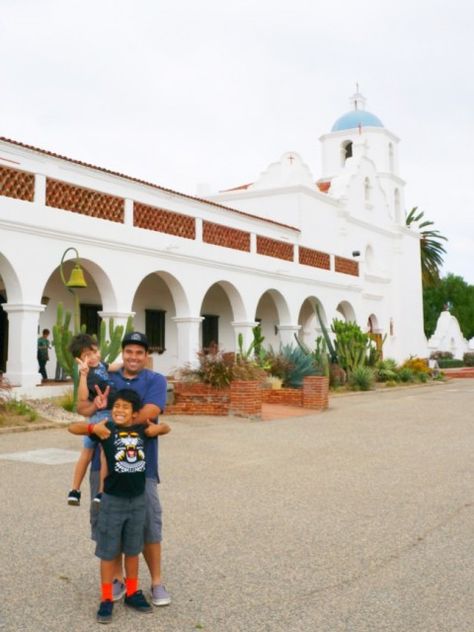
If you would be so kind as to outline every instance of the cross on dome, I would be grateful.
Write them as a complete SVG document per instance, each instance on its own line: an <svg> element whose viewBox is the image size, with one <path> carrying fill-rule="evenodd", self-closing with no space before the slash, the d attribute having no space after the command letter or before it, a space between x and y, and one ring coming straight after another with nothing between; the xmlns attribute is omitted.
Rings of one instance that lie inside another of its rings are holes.
<svg viewBox="0 0 474 632"><path fill-rule="evenodd" d="M366 104L366 99L360 92L358 83L356 83L356 92L350 97L350 101L351 105L353 105L354 110L365 110Z"/></svg>
<svg viewBox="0 0 474 632"><path fill-rule="evenodd" d="M366 99L360 92L358 83L356 83L356 91L350 98L350 102L352 106L351 110L338 118L332 127L330 132L338 132L352 129L357 130L361 133L362 128L371 127L378 127L382 128L383 124L379 118L365 109L366 103Z"/></svg>

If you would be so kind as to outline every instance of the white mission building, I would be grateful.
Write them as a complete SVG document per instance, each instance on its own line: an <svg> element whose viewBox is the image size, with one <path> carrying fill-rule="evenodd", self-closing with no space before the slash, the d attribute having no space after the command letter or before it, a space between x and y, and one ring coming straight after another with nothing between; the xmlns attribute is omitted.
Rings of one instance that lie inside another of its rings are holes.
<svg viewBox="0 0 474 632"><path fill-rule="evenodd" d="M195 359L197 350L213 341L226 351L234 350L239 332L250 342L254 325L260 322L267 346L294 342L294 333L311 346L320 331L312 307L317 302L328 325L334 317L355 321L379 339L387 333L383 355L401 360L411 355L427 355L423 326L419 234L404 227L404 182L399 175L398 138L375 116L364 110L364 98L358 93L352 97L352 110L337 119L330 132L320 136L323 172L317 180L298 154L289 151L267 168L256 181L207 198L197 198L3 138L0 143L0 369L12 384L28 387L41 383L36 357L36 343L39 331L55 324L58 301L72 311L74 300L61 281L59 265L66 248L76 247L88 286L80 290L81 318L91 333L97 329L100 318L122 323L133 313L136 330L146 331L154 348L153 367L164 373ZM49 377L54 377L54 349L47 367ZM73 256L65 264L67 277L74 263Z"/></svg>

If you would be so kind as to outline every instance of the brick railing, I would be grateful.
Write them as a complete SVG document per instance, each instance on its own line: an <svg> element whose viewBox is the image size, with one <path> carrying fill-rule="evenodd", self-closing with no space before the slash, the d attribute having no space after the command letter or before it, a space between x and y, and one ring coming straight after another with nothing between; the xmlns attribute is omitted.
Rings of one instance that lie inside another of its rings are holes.
<svg viewBox="0 0 474 632"><path fill-rule="evenodd" d="M289 261L293 261L294 253L294 246L291 244L259 235L257 235L257 254L259 254L282 259Z"/></svg>
<svg viewBox="0 0 474 632"><path fill-rule="evenodd" d="M203 241L207 243L235 249L250 252L250 233L218 224L205 221L203 223Z"/></svg>
<svg viewBox="0 0 474 632"><path fill-rule="evenodd" d="M0 166L0 195L8 197L32 202L34 198L35 182L35 178L33 174L2 166Z"/></svg>
<svg viewBox="0 0 474 632"><path fill-rule="evenodd" d="M46 206L119 223L125 223L125 199L51 178L46 178ZM133 226L189 239L196 240L196 218L191 216L133 201ZM33 202L35 195L35 174L0 165L0 195L26 201ZM251 233L208 221L203 221L203 242L246 252L251 252ZM294 261L294 244L256 234L256 253L262 255L290 261ZM331 270L330 254L300 246L298 264L326 270ZM335 255L335 272L359 277L359 262Z"/></svg>
<svg viewBox="0 0 474 632"><path fill-rule="evenodd" d="M194 240L196 236L195 219L194 217L173 212L160 208L134 202L134 218L133 222L134 226L147 229L174 235L185 238Z"/></svg>
<svg viewBox="0 0 474 632"><path fill-rule="evenodd" d="M299 263L305 265L323 269L330 270L330 255L326 253L301 246L299 248Z"/></svg>
<svg viewBox="0 0 474 632"><path fill-rule="evenodd" d="M339 256L335 256L335 271L341 273L355 276L359 276L359 266L358 262Z"/></svg>
<svg viewBox="0 0 474 632"><path fill-rule="evenodd" d="M121 223L124 223L124 199L85 188L69 184L62 181L46 178L46 205L52 207L70 211L81 214L93 217Z"/></svg>

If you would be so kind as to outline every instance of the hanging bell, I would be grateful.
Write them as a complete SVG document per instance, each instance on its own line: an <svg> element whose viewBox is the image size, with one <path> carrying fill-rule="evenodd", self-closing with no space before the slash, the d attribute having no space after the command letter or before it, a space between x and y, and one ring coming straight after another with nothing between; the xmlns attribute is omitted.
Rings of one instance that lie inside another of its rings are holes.
<svg viewBox="0 0 474 632"><path fill-rule="evenodd" d="M85 280L83 271L79 264L76 263L71 273L69 281L66 283L66 287L74 289L75 288L86 288L87 284Z"/></svg>

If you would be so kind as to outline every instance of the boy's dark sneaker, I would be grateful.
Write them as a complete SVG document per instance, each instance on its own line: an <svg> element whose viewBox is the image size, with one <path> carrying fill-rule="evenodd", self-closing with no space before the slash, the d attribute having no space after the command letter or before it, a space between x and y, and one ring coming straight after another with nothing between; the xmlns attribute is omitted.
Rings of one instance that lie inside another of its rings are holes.
<svg viewBox="0 0 474 632"><path fill-rule="evenodd" d="M80 505L81 493L79 490L72 490L68 493L68 497L67 500L68 504L74 506L78 506Z"/></svg>
<svg viewBox="0 0 474 632"><path fill-rule="evenodd" d="M112 623L113 607L113 602L109 600L105 600L100 603L99 609L96 616L97 622L104 624Z"/></svg>
<svg viewBox="0 0 474 632"><path fill-rule="evenodd" d="M124 602L128 607L132 608L138 612L146 614L151 613L153 610L152 606L149 603L145 598L143 593L141 590L137 590L136 592L129 596L125 596Z"/></svg>
<svg viewBox="0 0 474 632"><path fill-rule="evenodd" d="M102 492L98 492L100 493L97 493L93 500L93 503L100 504L100 503L102 499Z"/></svg>

